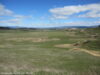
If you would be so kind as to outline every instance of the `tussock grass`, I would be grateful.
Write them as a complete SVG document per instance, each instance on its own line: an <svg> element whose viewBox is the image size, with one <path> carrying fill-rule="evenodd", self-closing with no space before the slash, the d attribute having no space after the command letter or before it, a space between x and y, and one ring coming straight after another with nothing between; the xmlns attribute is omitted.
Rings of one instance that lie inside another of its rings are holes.
<svg viewBox="0 0 100 75"><path fill-rule="evenodd" d="M12 73L9 75L17 75L20 71L20 74L18 75L100 75L100 57L97 57L83 51L79 50L74 50L72 46L73 44L77 42L81 42L85 40L89 39L90 35L95 33L99 34L99 30L92 29L87 29L83 32L80 32L80 30L73 31L57 30L47 30L43 31L39 30L28 31L14 30L5 30L7 31L0 30L0 74L2 75L2 73ZM100 43L98 43L100 36L94 39L97 39L95 40L90 39L92 40L92 41L84 45L81 45L77 48L83 48L88 50L97 51L97 49L99 53L100 48L98 44ZM43 40L45 39L45 41L34 42L31 40L35 40L36 41L40 39ZM62 47L57 47L60 46ZM94 32L92 31L94 30Z"/></svg>

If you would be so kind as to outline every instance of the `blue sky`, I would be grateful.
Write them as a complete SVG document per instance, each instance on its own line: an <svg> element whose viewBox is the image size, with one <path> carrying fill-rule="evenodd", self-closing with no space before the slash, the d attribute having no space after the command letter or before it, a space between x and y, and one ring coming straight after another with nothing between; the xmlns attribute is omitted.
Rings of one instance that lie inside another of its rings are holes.
<svg viewBox="0 0 100 75"><path fill-rule="evenodd" d="M100 0L0 0L0 26L12 26L29 27L47 27L64 26L78 26L76 25L80 26L84 25L85 26L92 25L96 25L100 24Z"/></svg>

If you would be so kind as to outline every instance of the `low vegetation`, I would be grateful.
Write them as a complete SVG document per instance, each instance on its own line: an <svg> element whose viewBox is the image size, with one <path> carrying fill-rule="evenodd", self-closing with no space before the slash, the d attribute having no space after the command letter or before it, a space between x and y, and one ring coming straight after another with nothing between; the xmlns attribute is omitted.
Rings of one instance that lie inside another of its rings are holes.
<svg viewBox="0 0 100 75"><path fill-rule="evenodd" d="M100 28L89 28L87 29L74 29L48 30L27 30L29 31L21 30L0 30L0 75L6 74L13 75L100 75L100 34Z"/></svg>

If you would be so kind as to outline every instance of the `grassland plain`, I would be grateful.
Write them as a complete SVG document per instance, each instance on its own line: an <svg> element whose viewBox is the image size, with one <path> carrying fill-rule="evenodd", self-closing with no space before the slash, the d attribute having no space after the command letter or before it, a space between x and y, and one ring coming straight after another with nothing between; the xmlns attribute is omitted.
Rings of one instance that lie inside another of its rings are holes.
<svg viewBox="0 0 100 75"><path fill-rule="evenodd" d="M94 51L94 54L96 54L100 55L100 34L100 30L99 28L95 28L93 29L86 29L68 30L31 30L27 31L19 30L0 30L0 75L8 74L11 75L100 75L100 56L96 56L92 54ZM81 43L85 40L90 40L90 42L83 44ZM79 46L74 46L72 45L76 43L78 42L79 42ZM97 37L91 37L91 35L95 35L96 33ZM82 50L85 49L86 51ZM88 53L91 52L93 52L92 53Z"/></svg>

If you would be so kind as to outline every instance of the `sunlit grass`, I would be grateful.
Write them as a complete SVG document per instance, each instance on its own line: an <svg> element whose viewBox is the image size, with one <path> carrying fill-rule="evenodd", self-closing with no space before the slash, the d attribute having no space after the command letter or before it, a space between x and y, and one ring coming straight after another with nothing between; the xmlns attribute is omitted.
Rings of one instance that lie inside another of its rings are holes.
<svg viewBox="0 0 100 75"><path fill-rule="evenodd" d="M64 48L55 47L55 45L64 44L73 44L80 41L81 42L90 38L84 34L87 32L81 32L83 33L82 35L79 31L75 31L69 32L71 31L57 30L49 30L45 31L37 30L30 31L12 30L7 30L5 31L0 31L0 73L4 72L5 73L9 72L13 74L11 75L17 75L16 73L20 72L20 73L24 73L24 75L30 75L26 73L32 73L32 75L98 75L100 74L99 69L100 71L100 58L78 50L73 50L72 47ZM32 38L42 38L47 39L46 41L34 42ZM88 42L87 46L82 46L82 48L90 49L92 48L91 41L90 44ZM95 44L95 48L92 50L98 49L99 51L99 48L97 44L93 43L94 46ZM58 40L51 40L49 39L54 39L52 38L60 39ZM90 34L89 30L88 33ZM99 40L98 38L95 39ZM18 40L21 39L21 41ZM19 74L21 75L23 74ZM96 32L97 34L97 31ZM92 33L93 35L93 32ZM18 39L15 39L16 38ZM16 40L13 40L14 39Z"/></svg>

